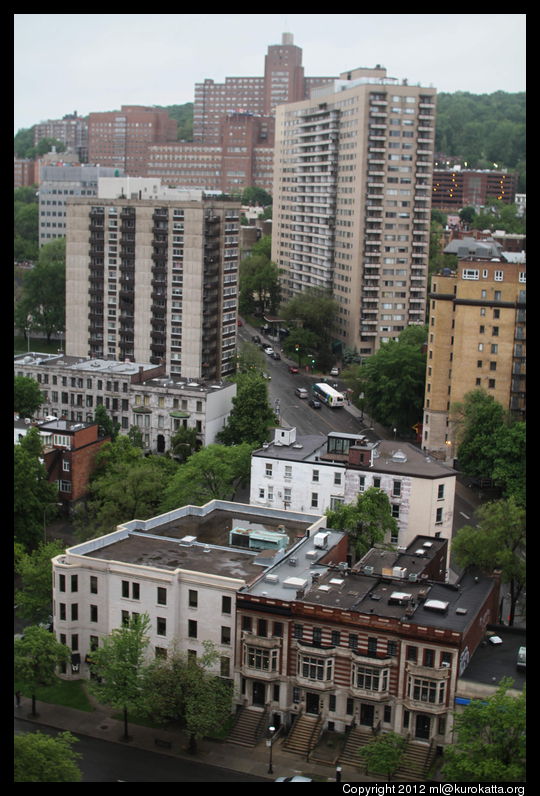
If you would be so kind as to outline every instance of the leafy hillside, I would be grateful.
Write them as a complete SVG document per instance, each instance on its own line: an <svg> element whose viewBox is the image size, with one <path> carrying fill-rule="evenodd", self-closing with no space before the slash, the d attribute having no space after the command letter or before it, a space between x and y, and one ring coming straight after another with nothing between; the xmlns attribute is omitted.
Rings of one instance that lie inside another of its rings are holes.
<svg viewBox="0 0 540 796"><path fill-rule="evenodd" d="M177 140L182 141L193 141L193 103L189 102L181 105L161 106L155 106L167 111L169 116L177 121L178 127Z"/></svg>
<svg viewBox="0 0 540 796"><path fill-rule="evenodd" d="M477 95L466 92L442 93L437 96L437 107L435 148L437 153L453 157L473 168L493 168L494 162L500 167L518 171L523 183L525 170L526 106L526 93L508 93L500 91L495 93Z"/></svg>

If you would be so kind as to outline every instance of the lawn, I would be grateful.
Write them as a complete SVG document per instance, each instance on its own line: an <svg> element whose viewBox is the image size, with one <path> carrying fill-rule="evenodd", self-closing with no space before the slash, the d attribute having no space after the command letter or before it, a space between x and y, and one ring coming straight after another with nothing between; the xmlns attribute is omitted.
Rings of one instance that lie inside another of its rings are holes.
<svg viewBox="0 0 540 796"><path fill-rule="evenodd" d="M30 348L28 345L28 340L25 340L23 335L14 335L14 355L27 353L29 348L33 352L53 354L57 354L59 349L63 346L62 340L51 338L50 344L49 342L48 344L46 338L30 337Z"/></svg>
<svg viewBox="0 0 540 796"><path fill-rule="evenodd" d="M49 686L40 687L36 689L35 696L37 700L47 703L60 705L85 711L92 712L93 708L87 696L83 680L62 680L58 678L53 685ZM15 682L15 691L20 690L21 694L26 697L31 698L32 694L28 688L20 687Z"/></svg>

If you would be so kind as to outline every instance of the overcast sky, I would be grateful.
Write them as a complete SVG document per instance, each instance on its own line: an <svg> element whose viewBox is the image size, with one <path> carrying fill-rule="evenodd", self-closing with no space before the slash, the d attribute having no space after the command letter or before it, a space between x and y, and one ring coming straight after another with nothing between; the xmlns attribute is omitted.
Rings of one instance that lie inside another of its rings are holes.
<svg viewBox="0 0 540 796"><path fill-rule="evenodd" d="M498 90L514 92L525 91L525 14L141 14L14 14L14 130L30 127L42 120L60 118L75 111L84 116L93 111L118 110L122 104L169 105L194 101L194 84L210 77L220 83L228 76L263 76L267 46L280 43L282 32L292 32L295 44L302 48L305 76L331 76L356 67L386 66L389 76L451 92L491 93Z"/></svg>

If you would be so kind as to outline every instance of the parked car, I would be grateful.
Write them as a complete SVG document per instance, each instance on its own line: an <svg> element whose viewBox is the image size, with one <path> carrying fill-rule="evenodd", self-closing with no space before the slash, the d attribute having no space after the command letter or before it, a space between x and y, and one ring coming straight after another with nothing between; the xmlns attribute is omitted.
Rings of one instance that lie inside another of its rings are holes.
<svg viewBox="0 0 540 796"><path fill-rule="evenodd" d="M297 366L289 365L288 368L289 373L293 374L297 374L299 373L299 369Z"/></svg>
<svg viewBox="0 0 540 796"><path fill-rule="evenodd" d="M271 375L266 372L263 372L262 374L263 378L267 380L271 380Z"/></svg>
<svg viewBox="0 0 540 796"><path fill-rule="evenodd" d="M335 377L339 376L340 372L339 368L337 367L333 367L330 371L330 375Z"/></svg>
<svg viewBox="0 0 540 796"><path fill-rule="evenodd" d="M272 355L274 352L272 347L268 346L267 345L264 349L264 352L269 355Z"/></svg>
<svg viewBox="0 0 540 796"><path fill-rule="evenodd" d="M256 335L254 335L251 337L251 341L256 344L260 344L261 342L260 336Z"/></svg>
<svg viewBox="0 0 540 796"><path fill-rule="evenodd" d="M312 398L309 401L309 405L314 408L316 409L320 409L321 407L321 402L316 399Z"/></svg>
<svg viewBox="0 0 540 796"><path fill-rule="evenodd" d="M274 351L271 355L274 360L281 360L281 356L279 352Z"/></svg>
<svg viewBox="0 0 540 796"><path fill-rule="evenodd" d="M301 398L304 399L308 397L308 392L306 388L299 387L298 389L297 387L294 394Z"/></svg>

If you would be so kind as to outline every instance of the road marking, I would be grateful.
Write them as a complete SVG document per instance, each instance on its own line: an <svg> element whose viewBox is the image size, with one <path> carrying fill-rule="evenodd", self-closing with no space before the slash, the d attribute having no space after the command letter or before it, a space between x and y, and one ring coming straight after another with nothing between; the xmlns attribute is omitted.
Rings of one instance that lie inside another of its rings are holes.
<svg viewBox="0 0 540 796"><path fill-rule="evenodd" d="M467 519L470 519L469 515L465 514L466 513L459 511L460 515Z"/></svg>

